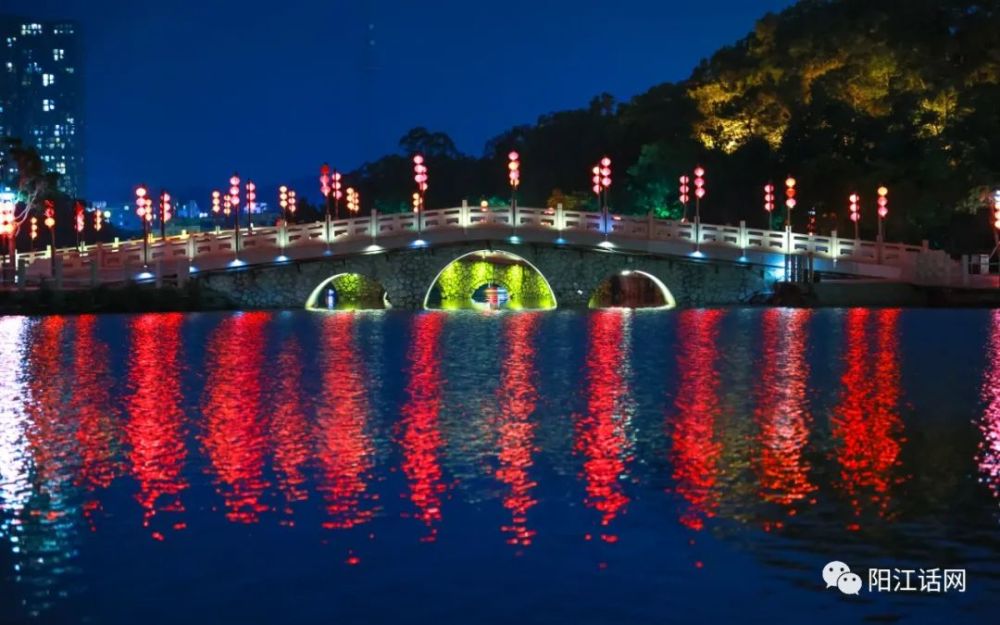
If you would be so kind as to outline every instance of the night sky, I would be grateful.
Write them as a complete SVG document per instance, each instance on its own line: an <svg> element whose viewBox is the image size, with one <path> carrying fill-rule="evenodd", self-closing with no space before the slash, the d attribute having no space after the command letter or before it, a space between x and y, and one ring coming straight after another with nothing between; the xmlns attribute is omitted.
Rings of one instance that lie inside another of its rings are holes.
<svg viewBox="0 0 1000 625"><path fill-rule="evenodd" d="M534 122L541 113L585 106L592 96L604 91L624 100L658 83L685 79L701 58L747 34L758 17L794 3L790 0L607 1L539 0L453 0L420 2L397 0L174 1L96 0L3 0L1 12L44 19L71 18L83 23L86 62L87 195L93 200L126 201L138 180L192 194L221 184L235 168L266 186L311 176L324 159L345 171L395 149L406 129L419 125L448 133L463 151L480 154L486 141L512 125Z"/></svg>

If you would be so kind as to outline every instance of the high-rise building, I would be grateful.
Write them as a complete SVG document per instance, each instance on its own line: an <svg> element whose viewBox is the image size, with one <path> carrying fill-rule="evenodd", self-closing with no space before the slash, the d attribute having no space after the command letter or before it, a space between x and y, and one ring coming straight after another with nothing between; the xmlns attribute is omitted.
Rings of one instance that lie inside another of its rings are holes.
<svg viewBox="0 0 1000 625"><path fill-rule="evenodd" d="M0 15L0 138L9 137L20 139L24 145L36 147L48 170L60 173L60 188L70 195L78 197L84 195L83 104L82 55L78 23L68 21L43 21Z"/></svg>

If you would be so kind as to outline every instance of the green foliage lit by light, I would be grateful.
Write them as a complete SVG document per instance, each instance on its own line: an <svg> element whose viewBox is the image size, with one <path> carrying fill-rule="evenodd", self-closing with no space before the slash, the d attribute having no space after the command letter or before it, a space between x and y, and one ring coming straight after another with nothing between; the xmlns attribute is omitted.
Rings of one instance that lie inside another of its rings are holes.
<svg viewBox="0 0 1000 625"><path fill-rule="evenodd" d="M440 290L441 298L440 307L444 309L468 308L472 306L472 297L476 290L486 284L500 284L507 288L510 299L507 307L513 309L544 309L556 307L554 297L543 276L527 264L515 263L496 263L486 259L472 257L458 260L448 265L441 273L435 285Z"/></svg>
<svg viewBox="0 0 1000 625"><path fill-rule="evenodd" d="M384 290L378 282L359 274L344 274L333 278L319 294L318 300L314 305L319 308L324 308L326 288L333 288L336 294L335 310L351 310L380 309L384 308Z"/></svg>

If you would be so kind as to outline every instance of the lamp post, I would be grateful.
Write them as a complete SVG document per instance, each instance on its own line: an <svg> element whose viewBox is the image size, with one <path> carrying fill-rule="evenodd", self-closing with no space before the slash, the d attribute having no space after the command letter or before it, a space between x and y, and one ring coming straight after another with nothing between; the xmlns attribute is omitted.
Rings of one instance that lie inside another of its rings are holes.
<svg viewBox="0 0 1000 625"><path fill-rule="evenodd" d="M141 219L143 226L143 263L144 267L148 267L148 252L150 232L150 222L152 218L151 211L151 201L148 197L148 191L145 185L140 185L135 189L136 201L136 214Z"/></svg>
<svg viewBox="0 0 1000 625"><path fill-rule="evenodd" d="M85 208L83 202L77 199L74 203L74 228L77 238L77 248L79 249L83 240L83 236L85 225Z"/></svg>
<svg viewBox="0 0 1000 625"><path fill-rule="evenodd" d="M425 196L428 185L429 174L424 157L420 154L413 155L414 173L414 180L416 184L416 192L414 195L414 210L417 215L417 227L418 233L422 231L422 214L425 209Z"/></svg>
<svg viewBox="0 0 1000 625"><path fill-rule="evenodd" d="M687 219L687 214L688 204L690 200L689 191L690 193L690 178L686 174L679 177L679 200L683 208L682 223L685 223Z"/></svg>
<svg viewBox="0 0 1000 625"><path fill-rule="evenodd" d="M50 268L52 277L55 277L55 255L56 251L55 226L55 204L53 200L49 199L44 200L44 225L49 229L51 241L50 256L51 264Z"/></svg>
<svg viewBox="0 0 1000 625"><path fill-rule="evenodd" d="M167 192L162 190L159 200L159 212L161 235L161 239L166 239L166 223L171 220L172 214L171 195Z"/></svg>
<svg viewBox="0 0 1000 625"><path fill-rule="evenodd" d="M348 187L346 190L347 208L349 212L353 215L358 213L360 209L359 193L352 187Z"/></svg>
<svg viewBox="0 0 1000 625"><path fill-rule="evenodd" d="M330 234L330 194L331 190L330 185L330 166L326 163L321 164L319 180L321 193L324 197L325 234L324 236L329 246Z"/></svg>
<svg viewBox="0 0 1000 625"><path fill-rule="evenodd" d="M518 151L511 151L508 155L508 178L511 189L511 200L512 224L515 230L518 226L517 213L517 192L520 182L520 163Z"/></svg>
<svg viewBox="0 0 1000 625"><path fill-rule="evenodd" d="M341 173L334 169L332 174L331 189L331 194L333 198L334 210L334 220L339 220L339 201L343 198L342 185L342 177Z"/></svg>
<svg viewBox="0 0 1000 625"><path fill-rule="evenodd" d="M860 197L857 193L852 193L849 197L849 202L850 218L854 226L855 240L859 239L860 206L859 207Z"/></svg>
<svg viewBox="0 0 1000 625"><path fill-rule="evenodd" d="M699 165L694 169L695 202L696 206L695 217L695 227L696 253L700 253L700 205L701 199L706 195L705 178L705 169Z"/></svg>
<svg viewBox="0 0 1000 625"><path fill-rule="evenodd" d="M766 229L770 230L772 226L772 215L775 208L775 194L774 196L775 186L770 182L764 186L764 207L767 217L767 225Z"/></svg>
<svg viewBox="0 0 1000 625"><path fill-rule="evenodd" d="M221 194L219 190L212 190L212 203L213 223L214 221L217 228L218 226L218 215L222 209Z"/></svg>
<svg viewBox="0 0 1000 625"><path fill-rule="evenodd" d="M888 214L888 195L889 191L886 186L880 186L877 191L878 195L877 203L878 207L877 213L878 215L878 242L883 242L884 238L884 225L883 223Z"/></svg>
<svg viewBox="0 0 1000 625"><path fill-rule="evenodd" d="M238 173L234 173L230 179L229 200L229 207L234 213L234 253L238 259L240 244L240 179Z"/></svg>
<svg viewBox="0 0 1000 625"><path fill-rule="evenodd" d="M786 230L790 231L792 226L791 219L791 212L795 207L797 203L796 196L796 186L797 182L795 178L791 176L787 176L785 183L785 194L786 198L785 202L786 210L786 217L785 226Z"/></svg>
<svg viewBox="0 0 1000 625"><path fill-rule="evenodd" d="M596 196L599 210L601 214L602 222L602 228L606 240L608 233L608 213L607 190L610 186L612 181L611 159L605 155L592 169L592 189Z"/></svg>
<svg viewBox="0 0 1000 625"><path fill-rule="evenodd" d="M5 269L6 261L8 253L12 263L16 263L16 249L15 238L17 230L15 219L15 207L13 199L0 199L0 238L5 238L2 255L4 262L0 264L0 269ZM6 272L1 272L4 274L0 278L0 283L6 280Z"/></svg>
<svg viewBox="0 0 1000 625"><path fill-rule="evenodd" d="M248 179L246 184L246 188L248 221L248 234L253 234L252 213L256 206L256 185L252 180Z"/></svg>

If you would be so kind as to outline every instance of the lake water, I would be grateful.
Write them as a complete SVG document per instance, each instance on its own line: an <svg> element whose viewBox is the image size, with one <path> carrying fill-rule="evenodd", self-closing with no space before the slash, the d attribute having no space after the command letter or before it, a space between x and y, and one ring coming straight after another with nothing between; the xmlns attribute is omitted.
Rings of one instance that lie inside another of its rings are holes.
<svg viewBox="0 0 1000 625"><path fill-rule="evenodd" d="M481 313L269 313L0 318L0 623L420 623L913 622L990 622L1000 604L1000 310L719 310ZM869 588L869 569L920 570L926 591ZM822 568L833 559L846 563L865 583L857 597L824 586ZM933 569L965 570L965 587L932 592Z"/></svg>

